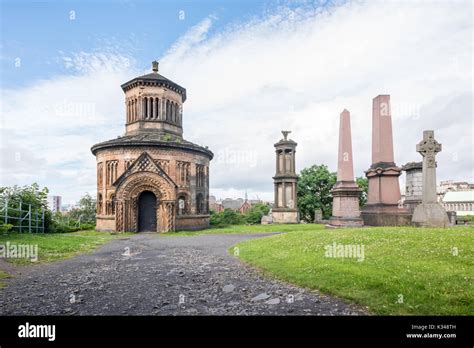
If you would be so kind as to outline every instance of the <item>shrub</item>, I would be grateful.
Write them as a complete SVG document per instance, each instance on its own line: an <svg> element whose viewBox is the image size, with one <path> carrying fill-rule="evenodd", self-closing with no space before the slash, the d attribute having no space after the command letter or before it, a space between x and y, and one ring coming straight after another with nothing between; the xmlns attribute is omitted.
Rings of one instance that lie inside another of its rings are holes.
<svg viewBox="0 0 474 348"><path fill-rule="evenodd" d="M222 227L230 225L236 225L245 223L245 217L241 214L231 209L227 208L222 211L223 212L217 213L212 213L210 217L210 221L211 225L218 227Z"/></svg>
<svg viewBox="0 0 474 348"><path fill-rule="evenodd" d="M252 224L260 224L263 216L268 214L270 210L270 206L267 204L260 203L252 206L250 210L246 213L245 218L247 223Z"/></svg>

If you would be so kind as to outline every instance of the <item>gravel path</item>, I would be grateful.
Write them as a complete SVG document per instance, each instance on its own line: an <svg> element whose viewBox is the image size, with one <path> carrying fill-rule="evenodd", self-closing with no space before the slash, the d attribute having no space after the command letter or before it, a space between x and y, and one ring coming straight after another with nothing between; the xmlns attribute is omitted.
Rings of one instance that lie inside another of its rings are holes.
<svg viewBox="0 0 474 348"><path fill-rule="evenodd" d="M94 252L63 261L23 268L7 281L8 286L0 291L0 315L354 315L367 314L363 310L340 300L264 277L258 272L227 253L228 248L241 241L262 236L258 234L250 235L238 235L232 234L166 237L153 234L138 234L130 238L111 241Z"/></svg>

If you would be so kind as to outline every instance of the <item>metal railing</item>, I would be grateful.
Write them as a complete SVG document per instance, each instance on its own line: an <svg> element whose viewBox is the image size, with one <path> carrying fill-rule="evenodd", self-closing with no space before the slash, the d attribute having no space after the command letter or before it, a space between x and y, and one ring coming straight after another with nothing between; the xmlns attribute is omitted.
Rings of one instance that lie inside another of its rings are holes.
<svg viewBox="0 0 474 348"><path fill-rule="evenodd" d="M7 197L0 200L0 220L5 224L11 224L13 229L14 229L21 233L26 232L44 233L45 231L44 220L45 222L44 216L45 212L43 207L41 211L37 210L33 211L31 205L32 204L24 204L20 201L17 205L13 206Z"/></svg>

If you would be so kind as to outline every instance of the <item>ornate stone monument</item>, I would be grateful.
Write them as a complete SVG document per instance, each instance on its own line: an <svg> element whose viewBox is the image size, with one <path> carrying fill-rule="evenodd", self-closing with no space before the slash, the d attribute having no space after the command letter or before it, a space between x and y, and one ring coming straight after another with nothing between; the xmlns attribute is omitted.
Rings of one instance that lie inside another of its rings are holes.
<svg viewBox="0 0 474 348"><path fill-rule="evenodd" d="M367 202L362 211L362 216L365 225L374 226L411 225L411 213L401 205L401 197L399 183L399 177L401 174L401 168L397 167L394 161L394 157L392 131L392 124L390 106L390 95L379 95L373 99L372 136L372 164L369 169L365 172L368 179L368 197Z"/></svg>
<svg viewBox="0 0 474 348"><path fill-rule="evenodd" d="M276 173L274 177L275 197L274 205L272 211L273 223L299 223L299 212L297 208L297 200L296 187L298 177L295 170L295 150L297 143L287 137L290 131L282 131L283 137L285 137L274 145L276 149Z"/></svg>
<svg viewBox="0 0 474 348"><path fill-rule="evenodd" d="M416 147L416 151L420 153L423 157L423 180L422 203L414 209L412 223L418 226L429 227L444 227L448 226L449 222L448 216L444 208L437 202L436 185L436 164L435 157L438 152L441 152L442 148L441 144L434 139L434 131L430 130L423 131L423 139Z"/></svg>
<svg viewBox="0 0 474 348"><path fill-rule="evenodd" d="M402 167L406 174L405 197L404 206L408 208L412 213L417 205L421 204L422 200L422 162L409 162Z"/></svg>
<svg viewBox="0 0 474 348"><path fill-rule="evenodd" d="M329 227L358 227L363 225L363 221L360 216L359 201L359 195L361 191L354 179L352 152L351 135L350 115L349 111L345 110L340 115L339 141L338 154L338 162L337 181L332 191L333 197L333 203L332 216L330 219Z"/></svg>
<svg viewBox="0 0 474 348"><path fill-rule="evenodd" d="M201 229L209 226L209 166L214 154L206 147L197 145L183 138L183 105L187 97L186 89L158 73L158 62L153 61L151 73L136 77L121 86L125 96L125 135L96 144L90 149L96 157L97 165L97 204L96 227L98 231L137 232L153 231L160 232Z"/></svg>

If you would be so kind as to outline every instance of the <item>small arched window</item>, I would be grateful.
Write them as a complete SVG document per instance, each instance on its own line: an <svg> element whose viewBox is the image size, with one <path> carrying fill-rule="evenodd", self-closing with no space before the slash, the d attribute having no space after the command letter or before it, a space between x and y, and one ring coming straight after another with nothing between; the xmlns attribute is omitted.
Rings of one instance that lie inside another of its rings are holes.
<svg viewBox="0 0 474 348"><path fill-rule="evenodd" d="M114 214L115 214L115 209L116 201L115 196L113 193L111 196L111 213Z"/></svg>
<svg viewBox="0 0 474 348"><path fill-rule="evenodd" d="M102 205L103 201L102 198L102 194L100 193L98 194L97 203L97 213L98 215L102 214Z"/></svg>
<svg viewBox="0 0 474 348"><path fill-rule="evenodd" d="M183 194L179 196L178 201L178 215L186 215L187 213L187 198L185 194Z"/></svg>
<svg viewBox="0 0 474 348"><path fill-rule="evenodd" d="M196 197L196 209L198 214L204 214L204 207L203 196L200 192Z"/></svg>
<svg viewBox="0 0 474 348"><path fill-rule="evenodd" d="M171 112L170 103L168 99L166 102L166 120L169 121L170 121L170 115L171 114L170 110Z"/></svg>

